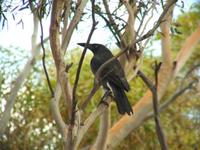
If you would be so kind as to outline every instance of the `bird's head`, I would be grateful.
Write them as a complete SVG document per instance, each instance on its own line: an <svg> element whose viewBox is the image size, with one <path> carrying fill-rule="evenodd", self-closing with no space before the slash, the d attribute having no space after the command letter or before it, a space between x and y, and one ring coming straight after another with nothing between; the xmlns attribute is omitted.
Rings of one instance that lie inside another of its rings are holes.
<svg viewBox="0 0 200 150"><path fill-rule="evenodd" d="M98 53L96 52L101 51L105 49L105 46L100 44L98 44L94 43L96 44L88 44L87 47L89 49L94 53ZM79 45L83 47L86 47L86 43L76 43ZM107 49L107 48L106 47L106 49Z"/></svg>

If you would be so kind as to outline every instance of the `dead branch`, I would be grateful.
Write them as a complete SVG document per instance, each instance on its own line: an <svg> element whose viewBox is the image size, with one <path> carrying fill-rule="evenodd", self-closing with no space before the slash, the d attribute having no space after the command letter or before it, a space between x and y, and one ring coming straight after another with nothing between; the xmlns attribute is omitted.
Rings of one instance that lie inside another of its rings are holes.
<svg viewBox="0 0 200 150"><path fill-rule="evenodd" d="M138 71L138 74L142 79L151 91L153 96L153 102L154 118L156 126L156 131L160 145L162 150L167 150L168 148L165 138L164 133L162 129L159 116L158 105L157 87L157 75L158 71L156 66L155 73L155 85L140 71Z"/></svg>
<svg viewBox="0 0 200 150"><path fill-rule="evenodd" d="M159 112L162 112L173 102L186 91L193 88L195 83L199 82L199 80L193 80L191 81L184 87L183 83L188 76L196 69L199 67L200 67L200 64L195 64L197 65L191 66L193 67L189 69L185 75L180 83L182 83L178 86L180 87L176 90L175 94L174 94L171 96L165 101L161 104L159 108ZM153 117L154 113L153 115L153 112L150 112L147 116L146 118L149 119L147 118Z"/></svg>
<svg viewBox="0 0 200 150"><path fill-rule="evenodd" d="M48 86L51 93L51 97L53 98L54 97L54 93L49 77L48 72L46 68L45 61L46 51L44 45L43 35L44 35L43 31L42 16L41 14L38 14L38 17L40 25L41 34L40 39L41 45L43 52L42 61L43 67L47 81Z"/></svg>

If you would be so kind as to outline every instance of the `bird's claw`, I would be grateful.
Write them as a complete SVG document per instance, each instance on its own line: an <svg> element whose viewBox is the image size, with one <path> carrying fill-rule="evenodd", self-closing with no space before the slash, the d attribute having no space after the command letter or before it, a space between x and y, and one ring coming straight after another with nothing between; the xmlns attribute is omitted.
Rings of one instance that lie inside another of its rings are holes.
<svg viewBox="0 0 200 150"><path fill-rule="evenodd" d="M105 106L109 107L109 103L103 100L101 100L98 105L98 106L102 104L107 105Z"/></svg>

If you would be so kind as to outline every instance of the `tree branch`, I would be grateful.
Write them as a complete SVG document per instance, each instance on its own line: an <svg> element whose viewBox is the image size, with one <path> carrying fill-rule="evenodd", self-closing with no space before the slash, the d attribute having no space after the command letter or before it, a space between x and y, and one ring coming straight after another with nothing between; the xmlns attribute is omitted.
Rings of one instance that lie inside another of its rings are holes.
<svg viewBox="0 0 200 150"><path fill-rule="evenodd" d="M73 103L73 107L72 120L71 124L74 124L75 111L77 102L76 97L76 91L78 84L80 73L83 62L86 52L88 45L91 39L92 35L95 30L95 28L98 23L95 19L95 0L91 0L92 8L92 25L91 30L88 36L87 43L86 41L86 46L85 46L80 59L78 67L76 74L76 76L73 89L73 100L72 98ZM94 94L96 92L95 90ZM90 100L92 97L89 99ZM85 104L84 106L86 107ZM83 111L82 107L81 108Z"/></svg>
<svg viewBox="0 0 200 150"><path fill-rule="evenodd" d="M101 18L102 16L102 18L105 22L111 32L115 38L117 42L118 45L120 42L119 38L116 34L116 33L112 28L112 26L108 19L105 17L104 16L102 13L103 12L99 12L97 13Z"/></svg>
<svg viewBox="0 0 200 150"><path fill-rule="evenodd" d="M62 118L61 113L60 115L59 105L59 101L61 94L61 87L58 82L55 89L55 94L53 98L52 96L51 103L51 109L52 115L55 121L57 126L58 126L58 128L63 137L63 139L67 139L67 135L66 130L67 132L67 127L65 123ZM65 143L65 140L64 141Z"/></svg>
<svg viewBox="0 0 200 150"><path fill-rule="evenodd" d="M154 118L156 126L156 131L160 145L162 150L167 150L168 148L165 138L164 133L161 126L159 115L158 104L157 87L157 73L158 71L156 66L155 70L156 70L155 76L156 80L155 81L155 85L140 71L138 71L138 74L142 79L151 91L153 96L153 102Z"/></svg>
<svg viewBox="0 0 200 150"><path fill-rule="evenodd" d="M79 137L78 135L77 139L75 143L75 149L77 149L83 137L86 133L90 127L94 122L98 116L99 116L106 110L108 106L102 103L102 104L99 105L95 111L91 113L89 117L85 120L78 133ZM104 97L105 98L101 100L108 102L107 103L109 104L111 101L111 97Z"/></svg>
<svg viewBox="0 0 200 150"><path fill-rule="evenodd" d="M110 124L110 110L108 107L108 109L104 111L102 115L100 117L100 124L99 128L98 135L94 144L93 144L91 149L96 150L105 150L106 148L107 139L108 135L108 131ZM109 90L105 90L104 94L101 101L100 100L100 104L101 102L103 103L105 98L109 96L109 95L112 96L111 93L111 91Z"/></svg>
<svg viewBox="0 0 200 150"><path fill-rule="evenodd" d="M5 110L2 115L0 121L0 136L5 132L6 128L11 116L11 109L13 108L17 95L18 92L20 88L24 82L25 78L26 79L35 63L35 56L39 54L39 50L38 50L41 46L41 44L36 44L36 42L38 31L38 22L37 15L33 13L33 17L34 27L32 35L32 46L31 50L32 54L31 58L29 59L21 72L15 80L15 85L14 83L12 90L11 88L10 94L7 100L6 107L5 105Z"/></svg>
<svg viewBox="0 0 200 150"><path fill-rule="evenodd" d="M51 15L50 32L50 43L53 56L56 67L57 73L57 86L59 86L60 85L63 95L65 102L66 100L67 105L67 109L70 120L71 118L72 107L72 103L71 92L69 86L69 82L67 76L66 70L66 66L64 62L64 52L61 47L59 31L60 31L60 17L62 13L63 9L64 1L60 1L54 0L53 2ZM72 133L71 135L68 131L70 127L70 126L67 128L63 127L61 121L57 121L58 124L57 124L61 132L63 140L64 148L65 149L71 149L73 145L72 142ZM55 119L57 119L59 120L63 118L59 115L59 106L55 104L56 108L51 110L56 114ZM53 99L57 101L58 104L59 100L58 99L55 98Z"/></svg>
<svg viewBox="0 0 200 150"><path fill-rule="evenodd" d="M126 115L121 118L109 131L109 138L108 145L109 149L110 149L116 146L123 139L134 129L138 127L143 122L146 115L152 108L152 94L150 90L149 89L146 93L136 105L134 105L133 109L135 110L134 113L135 114L133 117L129 117ZM169 84L169 83L172 79L172 69L173 71L172 65L165 62L166 59L164 59L163 64L161 67L158 78L159 81L157 91L158 89L158 101L162 97L166 90ZM169 1L166 6L164 10L160 16L155 26L144 35L141 37L140 37L135 41L140 41L151 35L159 25L162 21L163 23L163 19L171 6L177 1ZM168 75L166 77L166 73L167 71ZM116 128L117 130L117 136L116 133ZM167 55L166 57L171 57Z"/></svg>
<svg viewBox="0 0 200 150"><path fill-rule="evenodd" d="M94 82L94 85L90 93L86 99L85 101L84 99L84 101L80 108L83 112L84 111L86 107L96 92L99 88L101 86L99 84L95 84Z"/></svg>
<svg viewBox="0 0 200 150"><path fill-rule="evenodd" d="M44 35L43 31L42 16L39 12L38 14L38 17L40 25L41 34L40 39L41 45L43 52L42 61L43 67L47 81L48 86L51 93L51 97L53 98L54 97L54 93L49 77L48 72L46 68L45 61L45 55L46 57L45 50L46 52L44 45L43 35Z"/></svg>
<svg viewBox="0 0 200 150"><path fill-rule="evenodd" d="M108 118L110 117L109 113L110 113L109 109L106 109L102 114L100 117L100 125L98 133L98 135L94 144L94 146L93 144L91 150L105 150L106 146L107 139L108 135L109 123L110 119Z"/></svg>

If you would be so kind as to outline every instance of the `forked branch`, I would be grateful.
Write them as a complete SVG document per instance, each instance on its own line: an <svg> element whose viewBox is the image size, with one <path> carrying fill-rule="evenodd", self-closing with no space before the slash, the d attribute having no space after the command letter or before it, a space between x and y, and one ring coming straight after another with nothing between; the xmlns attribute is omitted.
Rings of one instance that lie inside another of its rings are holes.
<svg viewBox="0 0 200 150"><path fill-rule="evenodd" d="M165 138L164 133L162 129L159 116L158 103L157 86L157 80L158 70L156 66L155 71L155 85L140 71L138 71L138 74L148 87L152 93L153 98L153 102L154 118L156 126L156 131L160 145L162 150L167 150L168 148Z"/></svg>

